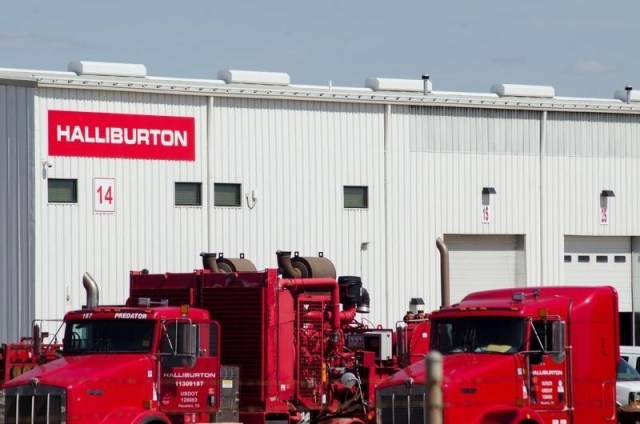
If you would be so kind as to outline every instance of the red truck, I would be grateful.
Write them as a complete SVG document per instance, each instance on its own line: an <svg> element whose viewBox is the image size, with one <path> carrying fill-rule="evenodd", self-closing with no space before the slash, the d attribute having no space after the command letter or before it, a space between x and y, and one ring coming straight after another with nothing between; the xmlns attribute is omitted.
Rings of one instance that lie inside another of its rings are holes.
<svg viewBox="0 0 640 424"><path fill-rule="evenodd" d="M531 287L484 291L470 294L457 304L443 307L430 315L431 330L430 349L442 353L441 417L443 423L570 424L616 423L616 369L619 358L618 295L613 287ZM432 410L427 401L427 383L431 387L424 361L406 367L378 386L376 392L377 423L423 423Z"/></svg>
<svg viewBox="0 0 640 424"><path fill-rule="evenodd" d="M327 258L291 256L290 252L278 252L278 269L256 270L251 262L243 258L232 259L212 254L203 254L203 269L185 273L151 274L145 270L130 272L130 296L125 306L98 306L96 285L88 282L87 308L66 313L62 357L39 366L4 384L6 422L32 423L39 422L76 424L106 422L113 423L158 424L233 421L248 424L323 422L329 424L366 423L375 420L375 388L380 382L411 362L422 358L428 347L428 333L424 324L412 324L399 331L366 325L356 320L356 314L369 312L369 298L360 278L351 276L336 277L334 265Z"/></svg>
<svg viewBox="0 0 640 424"><path fill-rule="evenodd" d="M219 405L220 397L219 324L211 320L208 312L202 309L155 304L149 299L139 299L139 306L99 306L93 301L89 300L86 308L69 312L64 316L64 336L61 355L58 359L43 358L42 364L6 382L3 387L5 394L4 422L19 423L95 423L99 422L120 423L186 423L209 422ZM35 358L41 358L42 349L36 343L32 351ZM41 340L36 331L33 340ZM97 295L87 298L97 299Z"/></svg>
<svg viewBox="0 0 640 424"><path fill-rule="evenodd" d="M55 341L55 339L49 340L49 334L38 331L40 336L39 345L39 353L35 355L33 337L22 337L20 341L16 343L3 343L0 347L0 387L7 381L11 380L41 364L57 359L63 346ZM40 324L34 323L34 329L40 329Z"/></svg>

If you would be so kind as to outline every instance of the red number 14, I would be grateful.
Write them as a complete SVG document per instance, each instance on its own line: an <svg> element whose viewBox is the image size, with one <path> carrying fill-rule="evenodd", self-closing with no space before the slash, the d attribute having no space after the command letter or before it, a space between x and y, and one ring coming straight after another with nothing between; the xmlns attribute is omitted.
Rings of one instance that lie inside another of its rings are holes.
<svg viewBox="0 0 640 424"><path fill-rule="evenodd" d="M103 186L99 186L97 190L99 197L99 203L106 203L104 202L111 204L113 201L112 191L112 187L110 186L109 185L106 189L103 196Z"/></svg>

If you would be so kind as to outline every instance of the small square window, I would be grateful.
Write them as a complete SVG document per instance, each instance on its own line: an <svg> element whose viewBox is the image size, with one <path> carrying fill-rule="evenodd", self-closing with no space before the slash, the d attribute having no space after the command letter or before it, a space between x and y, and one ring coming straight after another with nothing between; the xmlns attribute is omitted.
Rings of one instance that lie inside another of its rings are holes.
<svg viewBox="0 0 640 424"><path fill-rule="evenodd" d="M572 261L572 259L571 255L564 255L564 262L567 263L571 263Z"/></svg>
<svg viewBox="0 0 640 424"><path fill-rule="evenodd" d="M625 256L617 255L615 256L614 257L614 262L617 263L624 263L626 262L626 258Z"/></svg>
<svg viewBox="0 0 640 424"><path fill-rule="evenodd" d="M202 196L201 183L175 182L175 206L202 206Z"/></svg>
<svg viewBox="0 0 640 424"><path fill-rule="evenodd" d="M599 263L608 263L608 256L604 255L597 255L596 258L596 262Z"/></svg>
<svg viewBox="0 0 640 424"><path fill-rule="evenodd" d="M214 183L214 205L224 207L241 207L241 184L221 183Z"/></svg>
<svg viewBox="0 0 640 424"><path fill-rule="evenodd" d="M77 203L77 179L60 179L48 178L48 203Z"/></svg>
<svg viewBox="0 0 640 424"><path fill-rule="evenodd" d="M344 208L368 208L368 186L344 186Z"/></svg>
<svg viewBox="0 0 640 424"><path fill-rule="evenodd" d="M578 262L582 263L586 263L590 262L590 257L587 255L579 255L578 258Z"/></svg>

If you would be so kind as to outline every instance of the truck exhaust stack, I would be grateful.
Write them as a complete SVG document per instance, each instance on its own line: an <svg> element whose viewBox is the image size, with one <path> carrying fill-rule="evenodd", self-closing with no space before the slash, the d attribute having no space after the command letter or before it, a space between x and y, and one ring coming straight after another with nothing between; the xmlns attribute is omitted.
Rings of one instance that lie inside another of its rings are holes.
<svg viewBox="0 0 640 424"><path fill-rule="evenodd" d="M450 306L450 284L449 261L449 252L444 242L441 238L436 238L436 246L440 252L441 266L441 293L442 299L441 299L443 307Z"/></svg>
<svg viewBox="0 0 640 424"><path fill-rule="evenodd" d="M90 274L86 271L83 275L83 285L85 289L86 293L86 308L94 308L99 306L99 292L97 284Z"/></svg>

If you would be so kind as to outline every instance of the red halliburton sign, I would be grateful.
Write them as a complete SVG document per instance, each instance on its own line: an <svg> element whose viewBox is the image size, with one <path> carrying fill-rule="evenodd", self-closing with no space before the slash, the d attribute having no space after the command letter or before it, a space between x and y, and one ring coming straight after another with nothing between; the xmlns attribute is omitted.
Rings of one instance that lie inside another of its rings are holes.
<svg viewBox="0 0 640 424"><path fill-rule="evenodd" d="M120 158L195 161L195 118L186 117L107 113L48 110L48 143L49 155L58 156Z"/></svg>

